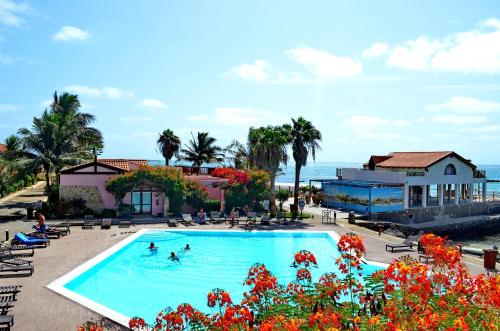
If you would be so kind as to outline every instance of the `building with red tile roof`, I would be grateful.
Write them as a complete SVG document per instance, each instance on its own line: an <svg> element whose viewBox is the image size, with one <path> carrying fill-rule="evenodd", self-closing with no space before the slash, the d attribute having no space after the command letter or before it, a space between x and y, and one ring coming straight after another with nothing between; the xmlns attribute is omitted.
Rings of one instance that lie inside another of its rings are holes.
<svg viewBox="0 0 500 331"><path fill-rule="evenodd" d="M348 195L353 202L351 208L358 212L392 212L418 208L443 207L449 205L458 206L486 202L487 181L485 172L477 170L476 166L469 160L452 151L425 151L421 152L393 152L386 155L372 155L362 169L345 168L337 169L338 180L326 180L321 183L326 194L330 196L333 204L341 204L336 197L342 193Z"/></svg>
<svg viewBox="0 0 500 331"><path fill-rule="evenodd" d="M144 159L108 159L100 158L87 163L68 168L61 171L60 178L59 194L62 199L69 200L81 198L86 201L86 206L98 212L104 209L115 209L117 205L116 197L105 190L106 182L109 178L135 170L148 165L148 161ZM133 189L124 197L123 202L132 206L137 214L154 216L163 215L168 211L168 197L162 188L154 183L146 181ZM207 190L208 198L224 201L224 196L220 184L227 182L227 179L210 176L210 172L203 168L179 167L186 177L196 182Z"/></svg>
<svg viewBox="0 0 500 331"><path fill-rule="evenodd" d="M7 146L4 144L0 144L0 153L3 153L7 151Z"/></svg>

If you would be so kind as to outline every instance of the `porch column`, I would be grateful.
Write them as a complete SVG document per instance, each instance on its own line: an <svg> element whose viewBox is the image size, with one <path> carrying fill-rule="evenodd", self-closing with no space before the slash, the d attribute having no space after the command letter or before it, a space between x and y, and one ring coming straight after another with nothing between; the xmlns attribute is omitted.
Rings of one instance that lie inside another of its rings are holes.
<svg viewBox="0 0 500 331"><path fill-rule="evenodd" d="M455 186L455 203L457 206L460 202L460 194L461 184L454 184Z"/></svg>
<svg viewBox="0 0 500 331"><path fill-rule="evenodd" d="M444 204L444 186L443 184L439 184L438 187L438 204L439 206L443 206Z"/></svg>
<svg viewBox="0 0 500 331"><path fill-rule="evenodd" d="M423 185L422 188L422 207L425 208L427 207L427 185Z"/></svg>
<svg viewBox="0 0 500 331"><path fill-rule="evenodd" d="M472 203L474 202L474 183L469 183L469 187L468 191L469 197L469 202Z"/></svg>
<svg viewBox="0 0 500 331"><path fill-rule="evenodd" d="M409 205L409 188L408 184L405 184L404 187L404 209L408 209Z"/></svg>
<svg viewBox="0 0 500 331"><path fill-rule="evenodd" d="M484 182L482 184L482 201L483 203L487 202L487 184L488 183Z"/></svg>

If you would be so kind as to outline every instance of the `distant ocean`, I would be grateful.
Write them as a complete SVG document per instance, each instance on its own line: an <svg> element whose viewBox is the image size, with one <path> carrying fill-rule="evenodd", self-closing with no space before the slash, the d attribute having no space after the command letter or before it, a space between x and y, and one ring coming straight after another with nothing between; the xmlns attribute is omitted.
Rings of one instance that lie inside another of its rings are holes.
<svg viewBox="0 0 500 331"><path fill-rule="evenodd" d="M301 168L301 185L308 185L310 179L336 179L336 168L362 168L362 163L342 162L311 162L306 166ZM295 178L295 171L294 164L291 163L287 166L282 168L282 172L277 178L276 183L282 185L293 185ZM488 179L495 180L500 180L500 165L478 165L478 170L485 170ZM488 196L494 192L500 194L500 183L488 183ZM155 165L164 165L164 160L150 160L148 164ZM218 166L215 164L205 164L202 166ZM190 166L188 164L183 162L182 165Z"/></svg>
<svg viewBox="0 0 500 331"><path fill-rule="evenodd" d="M312 162L301 169L301 185L308 185L310 179L336 179L336 168L362 168L362 163L338 162ZM486 247L490 248L494 245L500 246L500 233L490 234L485 236L471 233L471 237L467 239L461 239L456 241L469 245L482 248ZM287 167L283 167L282 172L277 179L277 185L289 186L293 185L295 176L294 164L290 163ZM487 178L491 180L500 180L500 165L478 165L478 170L485 170ZM500 195L500 183L489 183L487 191L488 195L495 193ZM148 162L152 165L164 165L163 161L154 160ZM211 164L203 166L216 166Z"/></svg>
<svg viewBox="0 0 500 331"><path fill-rule="evenodd" d="M336 179L336 168L362 168L362 163L336 162L317 162L315 163L310 163L301 169L301 185L308 185L310 179ZM295 178L295 171L294 164L290 164L282 169L282 174L277 179L277 183L284 185L293 185ZM500 165L478 165L478 170L485 170L487 178L493 180L500 180ZM489 196L494 192L500 194L500 183L489 183L487 191Z"/></svg>

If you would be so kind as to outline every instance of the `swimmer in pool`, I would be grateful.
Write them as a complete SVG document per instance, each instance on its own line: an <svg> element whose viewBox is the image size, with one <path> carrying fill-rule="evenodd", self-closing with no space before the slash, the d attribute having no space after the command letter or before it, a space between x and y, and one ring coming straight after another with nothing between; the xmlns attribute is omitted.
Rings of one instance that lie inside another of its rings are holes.
<svg viewBox="0 0 500 331"><path fill-rule="evenodd" d="M171 253L168 259L173 261L177 261L177 262L179 261L179 257L174 253L176 252L171 252Z"/></svg>
<svg viewBox="0 0 500 331"><path fill-rule="evenodd" d="M159 248L155 246L154 242L151 242L148 249L149 249L152 254L157 254L158 249Z"/></svg>

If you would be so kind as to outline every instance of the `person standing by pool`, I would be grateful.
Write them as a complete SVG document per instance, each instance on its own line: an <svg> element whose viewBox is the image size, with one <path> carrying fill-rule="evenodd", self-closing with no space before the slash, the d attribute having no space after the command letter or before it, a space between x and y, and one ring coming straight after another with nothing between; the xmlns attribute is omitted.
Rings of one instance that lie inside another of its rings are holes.
<svg viewBox="0 0 500 331"><path fill-rule="evenodd" d="M157 254L158 249L159 248L155 246L154 242L151 242L149 246L149 248L150 252L154 255Z"/></svg>
<svg viewBox="0 0 500 331"><path fill-rule="evenodd" d="M234 226L236 215L236 211L234 206L231 210L230 215L230 221L231 227L235 227Z"/></svg>

